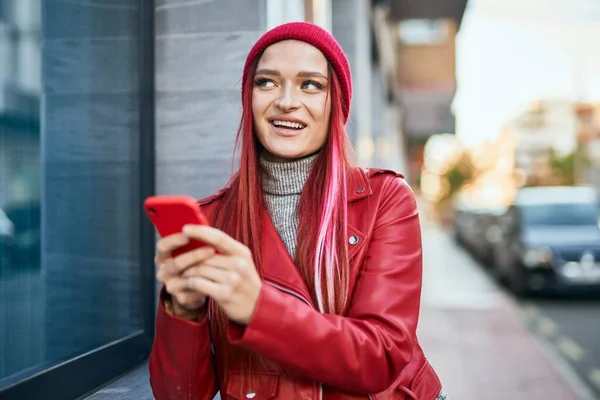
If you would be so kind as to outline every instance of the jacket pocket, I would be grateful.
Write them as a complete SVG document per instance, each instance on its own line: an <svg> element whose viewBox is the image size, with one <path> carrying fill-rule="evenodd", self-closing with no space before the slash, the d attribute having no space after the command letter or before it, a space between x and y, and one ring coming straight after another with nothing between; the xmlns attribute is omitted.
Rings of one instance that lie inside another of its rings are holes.
<svg viewBox="0 0 600 400"><path fill-rule="evenodd" d="M238 374L233 374L229 379L225 387L223 400L248 400L246 399L263 400L276 399L279 386L279 373L262 372L255 378L253 383L248 381Z"/></svg>
<svg viewBox="0 0 600 400"><path fill-rule="evenodd" d="M433 400L437 397L441 390L441 384L437 375L427 360L425 360L424 365L419 370L410 384L408 388L403 386L398 387L399 391L405 394L406 398L414 400Z"/></svg>

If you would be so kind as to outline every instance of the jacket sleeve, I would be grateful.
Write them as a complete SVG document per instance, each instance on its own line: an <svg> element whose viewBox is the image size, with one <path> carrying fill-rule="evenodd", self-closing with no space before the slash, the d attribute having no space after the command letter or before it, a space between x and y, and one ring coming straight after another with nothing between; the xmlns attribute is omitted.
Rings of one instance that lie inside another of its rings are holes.
<svg viewBox="0 0 600 400"><path fill-rule="evenodd" d="M372 236L347 316L322 314L293 297L282 293L269 285L264 284L251 322L245 327L232 323L228 326L228 337L231 342L258 353L304 376L345 391L364 394L381 392L391 387L403 368L410 362L416 342L416 332L420 303L422 276L422 254L421 237L416 202L412 191L402 179L393 178L383 191Z"/></svg>
<svg viewBox="0 0 600 400"><path fill-rule="evenodd" d="M204 315L202 321L194 322L173 316L167 312L164 302L164 288L161 293L157 315L155 337L150 355L149 366L150 382L154 396L156 400L212 400L217 392L214 370L211 355L211 347L208 329L209 329L208 316Z"/></svg>

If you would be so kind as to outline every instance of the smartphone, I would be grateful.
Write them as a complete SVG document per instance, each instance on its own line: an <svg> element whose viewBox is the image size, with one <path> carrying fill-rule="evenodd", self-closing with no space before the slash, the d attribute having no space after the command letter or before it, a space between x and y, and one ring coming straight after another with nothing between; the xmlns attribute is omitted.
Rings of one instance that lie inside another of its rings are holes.
<svg viewBox="0 0 600 400"><path fill-rule="evenodd" d="M209 225L208 221L196 199L189 196L151 196L146 199L144 203L144 208L146 213L161 237L163 237L182 232L183 227L188 224L205 225ZM205 244L196 240L190 240L189 243L171 252L173 257L204 246Z"/></svg>

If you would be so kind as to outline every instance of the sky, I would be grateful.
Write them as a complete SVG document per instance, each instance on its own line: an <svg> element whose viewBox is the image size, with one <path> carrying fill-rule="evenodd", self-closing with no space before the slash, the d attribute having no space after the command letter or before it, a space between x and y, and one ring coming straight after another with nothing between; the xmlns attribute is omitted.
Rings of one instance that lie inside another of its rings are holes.
<svg viewBox="0 0 600 400"><path fill-rule="evenodd" d="M600 0L470 0L457 40L457 73L458 87L453 106L457 121L457 137L467 145L476 145L487 139L494 138L500 131L502 125L534 101L542 99L563 99L600 101Z"/></svg>

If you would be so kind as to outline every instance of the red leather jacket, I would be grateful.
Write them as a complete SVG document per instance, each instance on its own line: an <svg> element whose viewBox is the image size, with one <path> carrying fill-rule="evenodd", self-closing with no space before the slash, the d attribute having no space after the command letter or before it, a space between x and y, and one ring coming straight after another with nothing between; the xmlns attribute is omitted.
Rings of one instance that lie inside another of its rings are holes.
<svg viewBox="0 0 600 400"><path fill-rule="evenodd" d="M364 170L357 168L352 172L348 187L349 217L348 226L351 304L347 316L321 314L315 308L303 279L289 256L270 219L265 218L263 261L264 283L255 312L249 325L241 328L231 323L227 331L229 341L261 355L304 378L289 378L272 373L263 373L255 388L240 388L241 380L234 375L226 382L217 382L212 361L207 316L201 322L193 322L169 315L161 301L157 314L156 335L150 358L150 381L156 400L211 400L220 388L222 400L239 399L238 393L246 393L247 399L300 399L321 400L364 399L404 399L435 400L441 389L440 381L425 357L416 337L422 282L422 254L420 228L415 199L412 191L399 174L385 170ZM209 218L219 203L220 193L200 201Z"/></svg>

